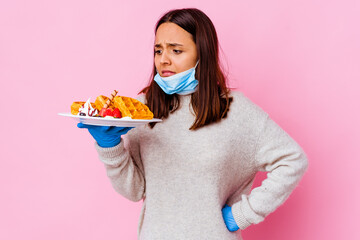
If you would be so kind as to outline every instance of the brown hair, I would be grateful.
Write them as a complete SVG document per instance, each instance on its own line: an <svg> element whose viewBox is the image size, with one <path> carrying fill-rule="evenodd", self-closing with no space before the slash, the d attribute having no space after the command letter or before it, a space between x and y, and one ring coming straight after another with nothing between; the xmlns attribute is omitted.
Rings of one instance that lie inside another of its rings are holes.
<svg viewBox="0 0 360 240"><path fill-rule="evenodd" d="M158 20L155 30L155 35L158 28L162 23L171 22L176 24L191 34L196 45L199 63L196 69L195 77L199 82L197 91L192 93L191 100L192 107L196 115L195 121L189 130L194 130L201 127L220 120L221 118L225 118L232 100L229 96L229 90L226 85L226 79L219 65L219 51L217 35L213 24L206 14L195 8L185 8L181 9L172 10L166 13ZM154 114L154 117L163 119L168 117L170 113L176 111L179 106L179 97L177 94L167 95L158 85L153 79L157 72L154 64L153 72L151 76L149 85L138 93L145 93L146 103ZM151 123L150 126L154 127L155 123Z"/></svg>

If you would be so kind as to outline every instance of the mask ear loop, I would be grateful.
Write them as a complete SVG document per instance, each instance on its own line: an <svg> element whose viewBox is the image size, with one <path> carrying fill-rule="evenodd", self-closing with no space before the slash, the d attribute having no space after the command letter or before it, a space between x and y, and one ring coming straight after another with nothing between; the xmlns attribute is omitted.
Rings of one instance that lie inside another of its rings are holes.
<svg viewBox="0 0 360 240"><path fill-rule="evenodd" d="M199 62L199 61L198 59L194 68L196 68Z"/></svg>

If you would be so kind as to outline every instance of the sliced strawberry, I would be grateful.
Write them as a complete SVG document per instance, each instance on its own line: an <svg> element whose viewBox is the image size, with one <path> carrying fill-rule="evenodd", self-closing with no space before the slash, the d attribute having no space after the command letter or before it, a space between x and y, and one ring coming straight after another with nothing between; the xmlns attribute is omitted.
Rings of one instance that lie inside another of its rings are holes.
<svg viewBox="0 0 360 240"><path fill-rule="evenodd" d="M107 108L105 112L105 116L103 117L108 116L113 116L113 110L111 108Z"/></svg>
<svg viewBox="0 0 360 240"><path fill-rule="evenodd" d="M121 118L122 116L120 110L117 108L116 107L113 111L113 117L117 118Z"/></svg>
<svg viewBox="0 0 360 240"><path fill-rule="evenodd" d="M99 113L99 116L104 117L105 111L106 113L106 108L102 108Z"/></svg>
<svg viewBox="0 0 360 240"><path fill-rule="evenodd" d="M99 113L99 116L104 117L104 114L106 110L106 108L102 108Z"/></svg>
<svg viewBox="0 0 360 240"><path fill-rule="evenodd" d="M110 108L102 108L99 114L99 115L103 117L108 116L113 116L113 110Z"/></svg>

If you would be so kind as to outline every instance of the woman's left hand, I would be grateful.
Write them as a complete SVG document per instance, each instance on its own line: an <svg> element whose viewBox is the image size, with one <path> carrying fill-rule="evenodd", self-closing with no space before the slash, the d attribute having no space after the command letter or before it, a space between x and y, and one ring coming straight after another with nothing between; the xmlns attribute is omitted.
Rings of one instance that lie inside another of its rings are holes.
<svg viewBox="0 0 360 240"><path fill-rule="evenodd" d="M222 215L226 225L227 229L232 232L235 231L237 231L239 228L237 224L236 223L231 210L231 207L226 204L224 208L222 210Z"/></svg>

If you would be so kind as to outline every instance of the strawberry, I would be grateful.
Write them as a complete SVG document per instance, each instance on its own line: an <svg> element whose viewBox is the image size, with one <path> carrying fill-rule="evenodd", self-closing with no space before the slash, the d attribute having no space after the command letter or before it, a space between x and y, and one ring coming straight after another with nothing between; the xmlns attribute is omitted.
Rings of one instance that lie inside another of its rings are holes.
<svg viewBox="0 0 360 240"><path fill-rule="evenodd" d="M99 115L103 117L108 116L113 116L113 110L110 108L102 108L99 114Z"/></svg>
<svg viewBox="0 0 360 240"><path fill-rule="evenodd" d="M107 108L102 108L99 113L99 116L104 117L104 116L106 109Z"/></svg>
<svg viewBox="0 0 360 240"><path fill-rule="evenodd" d="M117 118L121 118L122 116L120 110L117 108L116 107L113 111L113 117Z"/></svg>
<svg viewBox="0 0 360 240"><path fill-rule="evenodd" d="M105 114L104 118L106 116L113 116L113 110L111 108L107 108Z"/></svg>

